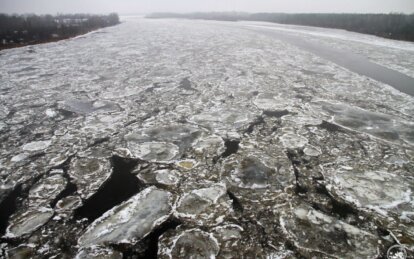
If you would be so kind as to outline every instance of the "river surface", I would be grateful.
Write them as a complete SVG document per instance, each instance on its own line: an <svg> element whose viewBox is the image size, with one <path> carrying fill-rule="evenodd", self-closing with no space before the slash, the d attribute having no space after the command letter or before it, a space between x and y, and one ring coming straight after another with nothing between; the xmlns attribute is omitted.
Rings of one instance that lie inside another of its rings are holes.
<svg viewBox="0 0 414 259"><path fill-rule="evenodd" d="M403 243L411 257L414 246L414 99L408 83L414 75L414 44L337 30L261 23L150 19L128 17L119 25L102 29L68 40L0 51L0 258L330 258L385 258L387 250L396 243Z"/></svg>
<svg viewBox="0 0 414 259"><path fill-rule="evenodd" d="M383 66L370 61L362 55L356 54L348 50L344 50L336 49L326 44L318 44L305 39L300 35L296 35L287 32L294 32L294 30L289 31L279 30L277 28L270 26L251 25L250 28L256 31L260 30L268 35L284 41L335 63L353 72L360 74L389 85L404 93L414 96L414 78L392 69L387 68Z"/></svg>

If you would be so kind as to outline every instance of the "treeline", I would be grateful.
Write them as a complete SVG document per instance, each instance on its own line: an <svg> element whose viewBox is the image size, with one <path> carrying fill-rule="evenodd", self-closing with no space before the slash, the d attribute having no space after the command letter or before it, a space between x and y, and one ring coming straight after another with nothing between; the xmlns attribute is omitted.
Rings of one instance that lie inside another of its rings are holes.
<svg viewBox="0 0 414 259"><path fill-rule="evenodd" d="M54 16L50 15L14 15L0 14L0 49L15 47L52 41L68 38L82 34L104 27L115 25L119 23L119 16L115 13L107 15L73 14L69 15L58 15Z"/></svg>
<svg viewBox="0 0 414 259"><path fill-rule="evenodd" d="M401 40L414 41L414 14L409 15L405 14L392 13L388 14L296 14L274 13L256 13L252 14L242 13L198 13L184 14L162 13L148 15L149 18L178 18L201 19L213 20L234 21L244 20L247 21L261 21L285 24L312 26L330 28L334 28L374 35L387 38Z"/></svg>

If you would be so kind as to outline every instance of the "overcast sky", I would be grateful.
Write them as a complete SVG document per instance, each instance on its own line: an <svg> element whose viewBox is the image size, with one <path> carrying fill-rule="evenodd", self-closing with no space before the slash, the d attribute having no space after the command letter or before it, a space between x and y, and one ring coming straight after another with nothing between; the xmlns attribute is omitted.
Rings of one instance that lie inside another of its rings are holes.
<svg viewBox="0 0 414 259"><path fill-rule="evenodd" d="M414 0L0 0L0 13L38 13L42 14L49 13L75 13L79 12L98 13L118 12L120 14L144 13L157 12L184 12L207 11L231 11L254 12L351 12L384 13L395 12L414 13Z"/></svg>

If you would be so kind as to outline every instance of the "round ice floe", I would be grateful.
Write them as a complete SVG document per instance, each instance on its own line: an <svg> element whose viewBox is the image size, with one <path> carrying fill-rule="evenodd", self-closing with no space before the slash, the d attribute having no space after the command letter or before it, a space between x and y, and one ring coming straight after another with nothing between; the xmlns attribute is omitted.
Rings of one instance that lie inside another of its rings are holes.
<svg viewBox="0 0 414 259"><path fill-rule="evenodd" d="M53 201L66 187L67 181L61 174L55 174L41 180L37 183L30 189L28 197L30 205L46 205Z"/></svg>
<svg viewBox="0 0 414 259"><path fill-rule="evenodd" d="M148 142L142 143L132 142L128 142L128 147L133 155L134 156L144 160L160 162L169 162L175 159L179 152L179 147L171 143L159 142Z"/></svg>
<svg viewBox="0 0 414 259"><path fill-rule="evenodd" d="M308 156L318 156L322 154L320 153L322 153L320 149L316 147L310 145L306 145L303 151L304 151L304 154Z"/></svg>
<svg viewBox="0 0 414 259"><path fill-rule="evenodd" d="M198 124L208 128L216 130L221 129L233 130L244 126L248 124L255 116L246 109L220 109L218 110L213 110L204 112L190 117L190 120Z"/></svg>
<svg viewBox="0 0 414 259"><path fill-rule="evenodd" d="M210 187L194 190L183 195L177 204L176 209L178 217L183 219L192 220L200 224L207 225L216 225L218 220L222 217L226 216L231 210L231 201L227 194L227 187L223 184L215 184Z"/></svg>
<svg viewBox="0 0 414 259"><path fill-rule="evenodd" d="M170 258L209 258L211 259L216 258L219 252L219 245L217 241L212 234L203 231L198 229L192 229L183 232L176 237L173 241L171 247L167 247L160 249L159 256L166 256Z"/></svg>
<svg viewBox="0 0 414 259"><path fill-rule="evenodd" d="M92 246L94 247L81 248L77 255L76 255L75 259L122 259L124 255L120 252L113 250L112 248L106 247Z"/></svg>
<svg viewBox="0 0 414 259"><path fill-rule="evenodd" d="M212 135L205 138L200 139L193 147L196 153L208 156L209 155L216 155L220 154L225 151L224 150L224 140L220 137L216 135Z"/></svg>
<svg viewBox="0 0 414 259"><path fill-rule="evenodd" d="M47 148L51 145L51 141L49 140L45 141L37 141L28 143L24 145L23 145L22 149L26 151L36 151L43 150Z"/></svg>
<svg viewBox="0 0 414 259"><path fill-rule="evenodd" d="M126 141L131 142L144 143L149 142L172 143L178 146L182 149L188 148L199 138L202 133L199 128L193 126L187 125L178 124L176 125L171 125L160 127L161 126L154 127L150 127L145 129L140 132L132 132L126 135L125 138Z"/></svg>
<svg viewBox="0 0 414 259"><path fill-rule="evenodd" d="M110 162L106 159L92 158L76 158L71 161L70 167L68 173L71 178L78 188L78 192L82 198L86 199L95 193L106 180L110 177L112 170Z"/></svg>
<svg viewBox="0 0 414 259"><path fill-rule="evenodd" d="M178 184L180 180L180 178L177 170L162 169L160 170L144 170L139 172L137 176L143 183L148 184L160 184L169 186L173 186Z"/></svg>
<svg viewBox="0 0 414 259"><path fill-rule="evenodd" d="M108 101L103 101L97 100L99 101L87 100L80 100L72 99L70 100L66 100L63 105L63 108L69 111L81 114L87 114L99 111L104 112L110 112L119 110L119 106L115 103Z"/></svg>
<svg viewBox="0 0 414 259"><path fill-rule="evenodd" d="M238 225L232 224L228 224L230 225L225 225L216 227L213 229L215 236L216 236L222 241L238 240L242 238L241 233L243 230L243 228Z"/></svg>
<svg viewBox="0 0 414 259"><path fill-rule="evenodd" d="M403 119L378 112L368 111L361 108L340 103L333 103L326 101L316 103L322 106L322 108L333 116L333 121L337 124L357 131L366 133L376 137L389 141L397 142L402 140L413 145L414 141L414 124Z"/></svg>
<svg viewBox="0 0 414 259"><path fill-rule="evenodd" d="M291 133L286 133L280 137L280 140L285 148L291 149L300 148L304 147L308 142L308 140L304 137L297 134Z"/></svg>
<svg viewBox="0 0 414 259"><path fill-rule="evenodd" d="M50 207L44 207L36 209L31 209L21 214L13 215L10 221L10 224L6 232L6 237L14 238L15 237L20 237L24 235L29 234L36 230L45 224L53 216L54 212Z"/></svg>
<svg viewBox="0 0 414 259"><path fill-rule="evenodd" d="M7 118L7 124L21 124L26 122L30 120L34 114L34 110L19 110L14 113L13 114L11 118Z"/></svg>
<svg viewBox="0 0 414 259"><path fill-rule="evenodd" d="M233 184L242 188L259 189L268 187L269 183L269 178L275 171L265 165L258 159L254 157L247 157L241 161L240 166L236 168L230 175L231 181Z"/></svg>
<svg viewBox="0 0 414 259"><path fill-rule="evenodd" d="M396 155L386 155L385 157L384 155L384 160L387 164L391 164L401 166L410 162L408 159L402 156Z"/></svg>
<svg viewBox="0 0 414 259"><path fill-rule="evenodd" d="M372 209L382 214L387 214L388 209L392 211L399 205L405 203L409 204L413 198L410 183L396 175L383 171L349 172L351 171L335 171L335 173L324 175L328 183L327 188L334 196L360 207Z"/></svg>
<svg viewBox="0 0 414 259"><path fill-rule="evenodd" d="M96 109L102 108L106 106L107 104L106 102L100 101L99 100L94 102L93 102L92 106Z"/></svg>
<svg viewBox="0 0 414 259"><path fill-rule="evenodd" d="M177 160L176 165L185 170L188 170L193 168L197 165L197 161L189 159L185 160L178 161Z"/></svg>
<svg viewBox="0 0 414 259"><path fill-rule="evenodd" d="M253 102L259 109L268 111L283 110L293 104L288 100L290 99L284 99L276 97L276 99L274 96L267 94L261 94L257 96Z"/></svg>
<svg viewBox="0 0 414 259"><path fill-rule="evenodd" d="M311 258L314 252L317 254L321 253L337 258L376 258L378 254L378 237L370 233L309 207L304 205L295 206L290 210L282 212L280 219L282 229L288 239L307 257Z"/></svg>
<svg viewBox="0 0 414 259"><path fill-rule="evenodd" d="M84 122L84 126L81 130L87 132L90 134L103 134L113 132L122 124L122 119L124 118L124 114L112 113L110 114L98 114L90 115L86 118Z"/></svg>
<svg viewBox="0 0 414 259"><path fill-rule="evenodd" d="M155 172L155 179L158 183L166 185L174 185L178 184L179 180L180 180L178 175L175 171L169 170L159 170Z"/></svg>

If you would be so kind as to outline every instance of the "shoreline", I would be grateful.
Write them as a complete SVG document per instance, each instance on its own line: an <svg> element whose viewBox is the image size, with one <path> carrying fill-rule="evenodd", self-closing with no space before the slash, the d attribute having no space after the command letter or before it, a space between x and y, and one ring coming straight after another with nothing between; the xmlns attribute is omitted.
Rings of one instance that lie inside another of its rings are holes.
<svg viewBox="0 0 414 259"><path fill-rule="evenodd" d="M101 27L84 32L65 37L61 37L51 38L45 40L41 40L33 42L19 43L3 45L0 45L0 51L30 46L42 44L51 43L75 38L79 36L85 35L92 32L97 31L101 29L110 27L118 25L122 23L121 21L120 23L113 25Z"/></svg>

